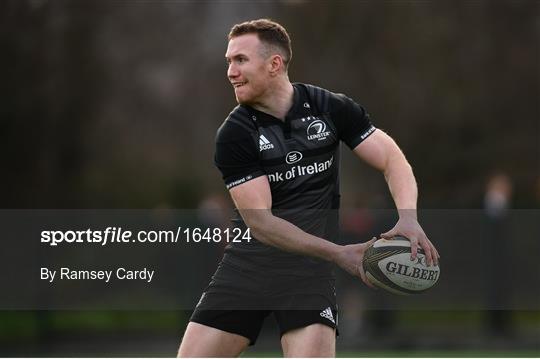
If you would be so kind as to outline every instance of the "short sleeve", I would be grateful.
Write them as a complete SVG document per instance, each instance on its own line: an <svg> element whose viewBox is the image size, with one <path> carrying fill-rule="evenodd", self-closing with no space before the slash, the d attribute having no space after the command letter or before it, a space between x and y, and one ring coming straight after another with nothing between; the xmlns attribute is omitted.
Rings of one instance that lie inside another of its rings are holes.
<svg viewBox="0 0 540 359"><path fill-rule="evenodd" d="M359 144L372 134L376 129L372 123L366 110L351 99L341 94L334 97L331 101L331 115L338 130L339 136L342 141L345 142L350 149L354 149Z"/></svg>
<svg viewBox="0 0 540 359"><path fill-rule="evenodd" d="M225 121L223 125L218 129L216 137L216 147L214 160L216 166L220 171L226 186L229 189L265 174L260 163L258 149L251 133L243 127L230 121Z"/></svg>

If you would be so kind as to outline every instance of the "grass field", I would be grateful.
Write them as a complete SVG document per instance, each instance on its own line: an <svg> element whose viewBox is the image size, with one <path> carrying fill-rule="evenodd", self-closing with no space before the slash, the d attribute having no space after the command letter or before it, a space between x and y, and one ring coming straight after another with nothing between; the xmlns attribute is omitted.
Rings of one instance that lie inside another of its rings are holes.
<svg viewBox="0 0 540 359"><path fill-rule="evenodd" d="M100 311L12 312L0 311L0 356L81 356L108 357L114 356L157 357L170 356L175 354L188 317L186 313L173 311L152 311L140 312L118 311ZM504 338L490 337L485 331L483 324L484 312L404 312L398 313L392 332L359 338L342 338L338 343L337 357L440 357L540 357L540 311L514 312L511 317L515 328L513 335ZM255 347L250 347L243 357L282 357L277 329L273 327L273 331L264 331Z"/></svg>
<svg viewBox="0 0 540 359"><path fill-rule="evenodd" d="M477 358L540 358L540 349L536 351L473 351L475 350L463 351L458 350L456 351L367 351L363 352L359 351L345 351L337 353L337 357L348 358L397 358L411 358L415 357L428 358L451 358L453 357L462 358L470 357ZM282 352L247 352L242 357L282 357Z"/></svg>

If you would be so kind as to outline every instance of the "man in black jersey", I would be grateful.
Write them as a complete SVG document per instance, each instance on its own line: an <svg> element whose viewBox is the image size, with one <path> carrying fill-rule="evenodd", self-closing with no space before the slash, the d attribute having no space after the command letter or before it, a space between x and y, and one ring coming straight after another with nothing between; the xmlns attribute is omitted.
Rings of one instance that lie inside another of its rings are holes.
<svg viewBox="0 0 540 359"><path fill-rule="evenodd" d="M417 187L411 167L394 141L386 134L373 126L365 110L348 97L313 86L289 81L287 70L292 55L289 36L282 26L270 20L260 19L235 25L230 32L226 57L228 64L228 76L239 104L229 115L217 132L215 162L222 174L238 212L235 222L242 228L249 228L254 239L250 242L229 245L217 270L197 305L183 338L178 355L184 357L237 356L256 341L264 318L272 314L278 323L284 355L296 357L335 356L335 340L338 322L332 265L337 265L370 286L361 265L364 252L374 240L353 245L341 246L334 243L337 233L337 210L339 206L339 144L342 140L357 156L384 174L399 214L399 220L393 228L380 236L388 239L401 234L410 239L414 259L419 246L425 251L429 266L438 262L439 254L424 233L416 218Z"/></svg>

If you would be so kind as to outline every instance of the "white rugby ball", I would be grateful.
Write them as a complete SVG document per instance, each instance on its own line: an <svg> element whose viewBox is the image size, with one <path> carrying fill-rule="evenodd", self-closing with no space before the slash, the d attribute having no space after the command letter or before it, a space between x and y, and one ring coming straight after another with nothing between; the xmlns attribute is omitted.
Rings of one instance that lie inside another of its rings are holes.
<svg viewBox="0 0 540 359"><path fill-rule="evenodd" d="M366 275L370 282L380 288L396 294L405 295L422 293L435 285L440 276L440 265L427 267L426 257L423 250L419 247L418 250L416 260L410 260L411 252L410 241L403 237L396 237L392 240L380 239L374 242L373 245L366 250L363 260L363 267Z"/></svg>

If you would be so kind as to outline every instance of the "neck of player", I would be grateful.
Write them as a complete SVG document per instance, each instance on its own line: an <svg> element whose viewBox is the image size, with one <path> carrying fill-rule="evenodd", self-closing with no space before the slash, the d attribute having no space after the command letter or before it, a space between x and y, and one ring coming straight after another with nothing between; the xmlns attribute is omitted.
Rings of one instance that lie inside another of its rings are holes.
<svg viewBox="0 0 540 359"><path fill-rule="evenodd" d="M254 108L260 111L264 112L284 121L287 114L293 105L294 99L294 88L287 77L284 77L270 84L266 93L266 96L257 103L253 105Z"/></svg>

